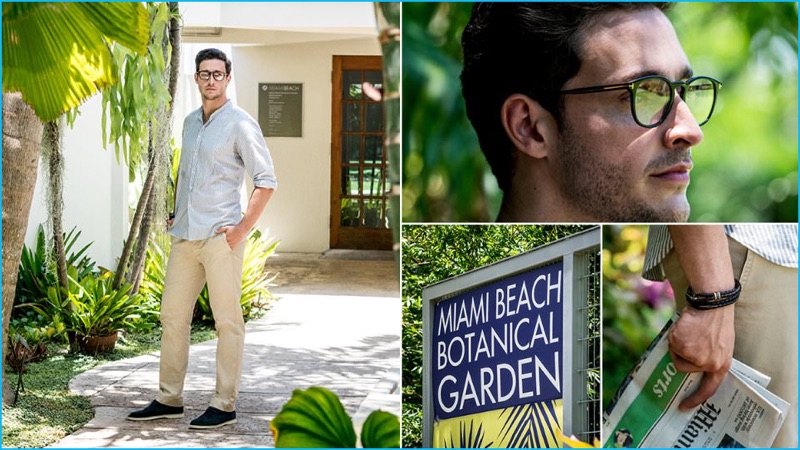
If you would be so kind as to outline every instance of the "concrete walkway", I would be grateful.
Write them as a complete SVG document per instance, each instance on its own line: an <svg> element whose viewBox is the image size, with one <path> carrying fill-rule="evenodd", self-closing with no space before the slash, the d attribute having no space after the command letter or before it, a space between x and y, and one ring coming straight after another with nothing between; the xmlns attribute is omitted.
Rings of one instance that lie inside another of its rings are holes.
<svg viewBox="0 0 800 450"><path fill-rule="evenodd" d="M401 309L397 268L389 252L350 252L332 251L325 254L281 254L269 260L268 270L279 273L273 292L279 299L265 317L248 323L245 344L245 357L237 409L238 423L217 430L199 431L188 429L188 422L204 411L214 392L216 340L192 345L185 391L185 415L184 419L135 422L124 420L131 411L145 406L156 396L158 379L158 354L113 362L84 373L72 380L69 388L74 392L89 397L95 409L95 417L84 427L57 443L53 447L274 447L268 424L290 397L293 390L322 385L339 395L345 408L359 427L371 410L382 409L400 415L400 368Z"/></svg>

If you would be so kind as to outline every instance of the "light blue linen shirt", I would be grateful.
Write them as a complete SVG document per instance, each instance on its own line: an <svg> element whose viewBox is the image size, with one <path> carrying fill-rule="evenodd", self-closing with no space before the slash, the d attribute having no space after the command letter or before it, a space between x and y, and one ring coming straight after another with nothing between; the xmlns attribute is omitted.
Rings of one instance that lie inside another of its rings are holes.
<svg viewBox="0 0 800 450"><path fill-rule="evenodd" d="M776 224L728 224L724 226L726 235L733 239L772 263L786 267L793 268L798 268L798 223L778 223ZM648 240L643 271L643 278L655 281L663 281L666 277L661 263L673 247L673 243L667 225L650 225L649 230Z"/></svg>
<svg viewBox="0 0 800 450"><path fill-rule="evenodd" d="M240 190L246 173L252 180L254 186L275 189L277 185L273 163L258 123L246 112L228 101L211 115L204 124L202 107L189 114L184 121L182 150L181 154L173 225L170 230L172 236L188 240L203 240L214 236L220 227L237 225L242 219L242 210L240 202Z"/></svg>

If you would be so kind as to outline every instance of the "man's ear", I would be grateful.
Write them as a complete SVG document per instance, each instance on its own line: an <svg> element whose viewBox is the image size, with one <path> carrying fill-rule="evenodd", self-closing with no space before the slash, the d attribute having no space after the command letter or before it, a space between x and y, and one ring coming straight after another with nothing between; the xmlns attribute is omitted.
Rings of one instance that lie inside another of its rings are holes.
<svg viewBox="0 0 800 450"><path fill-rule="evenodd" d="M544 158L555 147L558 137L558 127L553 115L536 101L522 94L513 94L506 99L501 109L501 120L508 136L517 149L534 158Z"/></svg>

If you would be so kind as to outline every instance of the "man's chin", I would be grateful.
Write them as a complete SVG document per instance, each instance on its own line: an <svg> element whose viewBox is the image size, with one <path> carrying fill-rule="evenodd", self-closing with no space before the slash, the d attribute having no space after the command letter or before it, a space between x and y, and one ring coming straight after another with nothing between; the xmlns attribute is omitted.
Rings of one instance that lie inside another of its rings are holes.
<svg viewBox="0 0 800 450"><path fill-rule="evenodd" d="M663 222L674 223L687 222L690 215L690 206L684 196L682 199L676 199L677 201L669 203L653 211L653 218L652 222Z"/></svg>
<svg viewBox="0 0 800 450"><path fill-rule="evenodd" d="M208 101L212 101L217 99L221 96L221 92L217 92L209 93L205 92L201 94L203 98Z"/></svg>
<svg viewBox="0 0 800 450"><path fill-rule="evenodd" d="M636 202L629 203L626 207L621 207L614 210L609 210L605 220L602 222L635 223L680 223L688 221L690 211L690 207L685 198L681 199L674 199L675 201L659 204L655 204L643 202L637 204Z"/></svg>

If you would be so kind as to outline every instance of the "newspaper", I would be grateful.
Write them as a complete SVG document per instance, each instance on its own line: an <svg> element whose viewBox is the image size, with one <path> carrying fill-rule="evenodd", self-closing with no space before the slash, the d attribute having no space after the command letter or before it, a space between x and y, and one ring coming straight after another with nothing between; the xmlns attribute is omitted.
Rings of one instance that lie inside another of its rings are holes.
<svg viewBox="0 0 800 450"><path fill-rule="evenodd" d="M668 330L678 316L674 316L661 331L622 384L603 416L603 438L605 447L673 447L678 448L701 447L734 448L771 446L789 410L789 404L766 389L771 378L734 359L731 368L715 394L696 408L683 412L678 410L679 402L695 390L702 377L703 373L681 373L676 370L668 351Z"/></svg>

